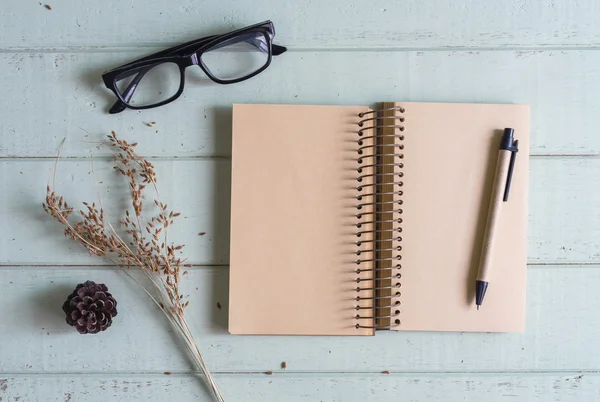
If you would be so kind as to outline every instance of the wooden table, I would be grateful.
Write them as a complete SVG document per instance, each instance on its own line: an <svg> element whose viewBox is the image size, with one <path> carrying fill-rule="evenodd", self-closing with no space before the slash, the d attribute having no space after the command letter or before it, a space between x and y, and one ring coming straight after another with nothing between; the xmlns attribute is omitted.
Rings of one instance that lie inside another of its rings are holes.
<svg viewBox="0 0 600 402"><path fill-rule="evenodd" d="M113 220L126 197L126 188L112 172L109 154L93 144L114 129L124 139L139 142L139 152L152 157L157 167L161 198L183 215L171 230L172 239L183 242L192 267L183 287L191 302L188 314L192 330L228 401L487 401L600 401L600 291L600 158L600 50L600 4L591 0L451 1L314 0L274 1L43 0L6 0L1 7L0 42L0 176L3 182L0 203L0 401L210 401L174 332L142 291L118 270L63 238L60 227L43 214L41 205L60 144L67 138L55 185L72 203L96 198L90 157L92 153L100 193ZM227 332L228 245L231 127L231 104L246 102L331 104L370 104L384 100L502 102L531 104L532 126L527 327L525 334L383 333L367 338L317 337L231 337ZM267 72L240 84L225 86L208 83L198 71L189 71L186 92L175 104L145 112L126 111L116 116L106 112L114 97L102 86L102 71L186 40L238 28L271 18L277 29L276 42L289 46L289 52L275 59ZM95 336L81 336L65 324L61 304L76 284L88 279L106 283L119 301L119 314L109 331Z"/></svg>

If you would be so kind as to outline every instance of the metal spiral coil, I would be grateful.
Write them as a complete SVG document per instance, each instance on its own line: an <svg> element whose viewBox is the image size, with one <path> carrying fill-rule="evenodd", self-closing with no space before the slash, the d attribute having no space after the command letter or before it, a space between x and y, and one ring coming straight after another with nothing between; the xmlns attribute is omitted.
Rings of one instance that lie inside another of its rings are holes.
<svg viewBox="0 0 600 402"><path fill-rule="evenodd" d="M402 200L397 198L403 195L403 172L397 170L405 168L403 160L405 120L404 113L405 109L401 107L391 107L361 113L357 116L363 120L358 121L357 160L359 166L357 170L356 222L356 275L370 271L374 276L370 279L363 279L357 276L355 289L357 293L355 309L356 328L368 328L378 330L393 329L400 324L400 311L401 301L396 299L401 296L401 246L397 245L388 247L380 244L384 242L401 242L402 222ZM377 325L381 319L389 320L389 325ZM361 320L372 320L373 325L363 325ZM364 291L371 291L372 295L367 297L360 295ZM383 116L383 112L395 112L394 116ZM383 185L394 187L383 192ZM383 228L382 224L391 224L392 228ZM392 200L383 200L383 196L391 196ZM374 235L369 239L362 239L367 234ZM384 129L393 129L393 133L381 131ZM372 206L371 212L363 210L368 206ZM373 225L371 229L365 229L364 225ZM360 314L365 310L370 310L370 314ZM392 217L384 220L383 213ZM367 301L371 302L368 306L360 305ZM369 263L368 268L360 266L364 263ZM393 144L386 143L385 140L394 140ZM383 171L388 167L392 167L393 171ZM393 159L390 163L382 162L387 159ZM385 306L377 302L390 302ZM382 268L382 263L392 264ZM360 249L364 245L369 245L367 249ZM392 253L385 257L381 253ZM370 178L373 182L363 183ZM362 257L365 253L371 256ZM382 292L389 291L389 295Z"/></svg>

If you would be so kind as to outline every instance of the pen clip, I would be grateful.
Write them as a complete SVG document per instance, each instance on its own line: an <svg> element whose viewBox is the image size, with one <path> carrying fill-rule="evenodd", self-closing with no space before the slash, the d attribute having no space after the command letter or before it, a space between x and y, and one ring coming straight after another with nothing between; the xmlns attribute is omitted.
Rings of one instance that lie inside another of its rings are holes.
<svg viewBox="0 0 600 402"><path fill-rule="evenodd" d="M516 157L518 150L518 140L515 140L512 144L508 149L511 153L505 189L503 199L505 203L508 199L514 168Z"/></svg>

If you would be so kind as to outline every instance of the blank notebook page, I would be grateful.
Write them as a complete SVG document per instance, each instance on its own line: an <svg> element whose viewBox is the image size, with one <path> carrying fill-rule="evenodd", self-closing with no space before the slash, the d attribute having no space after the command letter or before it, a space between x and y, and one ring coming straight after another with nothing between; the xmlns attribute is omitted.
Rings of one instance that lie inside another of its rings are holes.
<svg viewBox="0 0 600 402"><path fill-rule="evenodd" d="M355 328L356 248L356 186L358 113L368 111L368 107L340 106L233 105L233 136L229 329L232 334L373 335L373 329L359 329Z"/></svg>
<svg viewBox="0 0 600 402"><path fill-rule="evenodd" d="M529 152L529 107L525 105L414 103L402 102L395 105L405 108L403 188L402 242L395 244L402 246L400 325L397 330L467 331L524 331L525 316L527 237L527 217ZM489 287L480 311L475 306L475 284L502 129L512 127L519 142L519 146L509 198L507 202L503 202L497 234Z"/></svg>

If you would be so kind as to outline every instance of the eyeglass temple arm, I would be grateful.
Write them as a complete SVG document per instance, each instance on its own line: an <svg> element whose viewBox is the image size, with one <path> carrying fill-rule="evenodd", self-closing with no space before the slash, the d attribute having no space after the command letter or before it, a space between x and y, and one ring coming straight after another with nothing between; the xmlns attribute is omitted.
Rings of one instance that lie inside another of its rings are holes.
<svg viewBox="0 0 600 402"><path fill-rule="evenodd" d="M261 40L258 38L250 38L243 41L263 52L267 53L268 51L265 41ZM272 54L275 56L279 55L287 51L286 47L274 44L272 44ZM219 44L211 48L214 49L218 49L228 45L227 41Z"/></svg>
<svg viewBox="0 0 600 402"><path fill-rule="evenodd" d="M275 56L281 55L283 53L287 51L287 47L279 45L273 44L272 47L272 54Z"/></svg>
<svg viewBox="0 0 600 402"><path fill-rule="evenodd" d="M196 46L203 43L203 42L207 42L215 38L220 35L213 35L201 39L188 42L180 45L176 47L158 52L142 58L135 61L127 64L122 67L143 61L151 60L155 58L170 56L178 53L183 50L185 50L193 45ZM274 44L272 46L273 55L279 55L287 51L287 47ZM248 39L247 42L258 49L263 50L253 39Z"/></svg>

